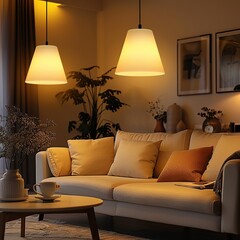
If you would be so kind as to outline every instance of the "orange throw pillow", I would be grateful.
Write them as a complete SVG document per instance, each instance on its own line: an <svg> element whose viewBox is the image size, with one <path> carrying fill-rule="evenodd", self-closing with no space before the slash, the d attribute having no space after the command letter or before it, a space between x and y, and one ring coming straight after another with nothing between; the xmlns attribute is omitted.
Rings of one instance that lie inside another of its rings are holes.
<svg viewBox="0 0 240 240"><path fill-rule="evenodd" d="M201 180L201 177L206 168L207 165L212 155L213 149L213 147L202 147L204 148L199 148L195 149L179 151L174 151L171 155L164 168L160 174L158 180L158 182L164 182L185 181L193 181L197 182Z"/></svg>

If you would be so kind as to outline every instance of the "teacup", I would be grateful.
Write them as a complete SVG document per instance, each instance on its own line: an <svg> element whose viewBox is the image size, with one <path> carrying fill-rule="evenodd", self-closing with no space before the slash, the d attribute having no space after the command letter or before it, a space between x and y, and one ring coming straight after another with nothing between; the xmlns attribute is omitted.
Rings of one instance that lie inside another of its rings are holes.
<svg viewBox="0 0 240 240"><path fill-rule="evenodd" d="M56 182L41 182L40 184L36 184L33 186L33 190L38 194L42 195L44 197L49 198L53 197L53 194L54 196L56 190L60 188L60 184L59 186ZM39 192L37 191L37 187L39 187L41 192Z"/></svg>

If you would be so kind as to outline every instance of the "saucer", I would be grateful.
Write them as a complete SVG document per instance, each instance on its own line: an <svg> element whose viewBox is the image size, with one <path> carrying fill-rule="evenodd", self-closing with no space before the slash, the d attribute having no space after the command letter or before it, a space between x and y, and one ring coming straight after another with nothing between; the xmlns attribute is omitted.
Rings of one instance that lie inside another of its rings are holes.
<svg viewBox="0 0 240 240"><path fill-rule="evenodd" d="M40 195L36 195L35 198L39 199L45 202L52 202L56 199L61 197L61 195L54 195L50 197L48 197Z"/></svg>

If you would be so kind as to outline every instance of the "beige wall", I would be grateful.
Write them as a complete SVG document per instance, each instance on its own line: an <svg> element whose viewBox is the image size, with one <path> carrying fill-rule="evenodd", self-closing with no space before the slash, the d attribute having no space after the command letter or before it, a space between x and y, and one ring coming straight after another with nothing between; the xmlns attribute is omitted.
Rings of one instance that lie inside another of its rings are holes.
<svg viewBox="0 0 240 240"><path fill-rule="evenodd" d="M123 109L115 114L108 117L120 122L123 130L148 132L153 130L155 123L153 118L146 111L148 107L148 101L155 100L158 96L166 107L175 102L179 104L184 110L185 121L191 129L204 120L196 115L202 106L207 106L224 112L222 122L227 124L231 121L240 122L240 95L236 93L229 93L215 94L215 56L214 45L216 32L240 28L240 21L239 14L240 0L199 0L195 1L189 0L142 0L143 19L143 27L152 29L154 33L160 51L166 74L159 77L144 77L140 78L115 76L109 87L122 90L122 100L132 105ZM98 63L103 71L117 64L123 42L128 29L137 27L138 21L138 0L102 0L102 11L96 12L67 7L55 9L55 14L50 13L51 20L49 42L58 46L66 72ZM177 39L195 36L209 33L213 34L212 63L212 94L177 97ZM68 120L73 120L79 111L70 104L61 106L55 99L55 94L63 89L69 88L70 84L66 86L39 87L40 105L41 118L50 118L56 120L58 137L56 144L65 144L66 139L70 138L66 131ZM37 40L39 44L44 41L44 26L39 1L38 0L36 13Z"/></svg>

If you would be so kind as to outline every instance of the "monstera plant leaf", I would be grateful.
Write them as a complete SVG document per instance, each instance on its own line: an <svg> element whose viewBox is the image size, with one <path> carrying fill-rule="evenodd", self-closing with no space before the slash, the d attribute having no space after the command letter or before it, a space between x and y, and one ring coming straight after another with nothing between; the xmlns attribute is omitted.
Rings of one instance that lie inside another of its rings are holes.
<svg viewBox="0 0 240 240"><path fill-rule="evenodd" d="M84 97L85 93L84 92L80 92L78 89L74 88L64 91L60 92L55 96L60 99L61 99L62 104L63 103L68 102L71 98L73 101L74 105L78 105L82 103L85 103Z"/></svg>
<svg viewBox="0 0 240 240"><path fill-rule="evenodd" d="M68 75L68 79L75 81L75 87L58 93L56 97L60 99L62 104L69 101L73 101L73 105L79 105L78 120L73 120L69 121L68 132L76 131L78 134L73 138L96 138L109 136L113 136L115 131L121 129L119 123L114 123L102 117L104 113L106 111L116 112L124 106L129 106L120 100L118 96L121 94L121 91L112 89L103 90L102 87L106 85L108 81L114 78L108 74L115 68L110 69L101 75L94 78L91 76L95 75L91 72L99 69L98 65L86 68L83 68L79 71L71 71Z"/></svg>

